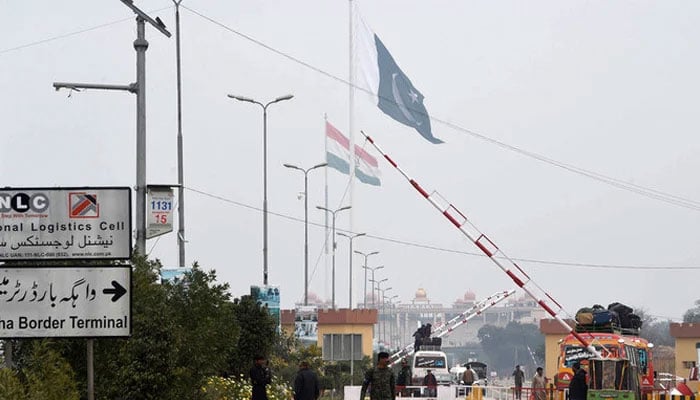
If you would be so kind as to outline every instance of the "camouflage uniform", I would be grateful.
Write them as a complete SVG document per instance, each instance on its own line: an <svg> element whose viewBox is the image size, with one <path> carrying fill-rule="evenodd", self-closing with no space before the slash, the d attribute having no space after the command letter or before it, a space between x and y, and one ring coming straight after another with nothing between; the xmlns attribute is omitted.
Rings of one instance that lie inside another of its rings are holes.
<svg viewBox="0 0 700 400"><path fill-rule="evenodd" d="M395 400L395 382L394 375L391 368L372 368L366 371L364 380L362 386L360 400L364 400L368 387L370 387L369 393L371 400Z"/></svg>

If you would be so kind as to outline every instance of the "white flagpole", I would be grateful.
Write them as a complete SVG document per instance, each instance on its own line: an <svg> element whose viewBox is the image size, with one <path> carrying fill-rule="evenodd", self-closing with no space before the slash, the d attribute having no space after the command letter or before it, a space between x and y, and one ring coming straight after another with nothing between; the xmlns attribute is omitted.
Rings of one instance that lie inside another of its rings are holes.
<svg viewBox="0 0 700 400"><path fill-rule="evenodd" d="M324 212L325 239L324 246L325 253L324 260L324 298L328 298L329 276L328 272L329 264L329 250L328 246L330 234L328 220L328 213ZM329 195L328 180L328 169L327 166L324 170L325 179L324 192L324 207L329 210L329 203L328 199ZM325 153L326 160L328 155L328 145L327 124L327 114L324 114L324 142L326 154Z"/></svg>
<svg viewBox="0 0 700 400"><path fill-rule="evenodd" d="M354 128L354 105L355 79L354 40L354 34L353 29L354 19L353 0L348 0L349 10L349 75L348 79L349 83L349 125L350 159L349 165L350 169L349 202L350 207L354 207L349 210L349 231L354 232L354 212L355 208L354 201L354 194L356 159L355 151Z"/></svg>

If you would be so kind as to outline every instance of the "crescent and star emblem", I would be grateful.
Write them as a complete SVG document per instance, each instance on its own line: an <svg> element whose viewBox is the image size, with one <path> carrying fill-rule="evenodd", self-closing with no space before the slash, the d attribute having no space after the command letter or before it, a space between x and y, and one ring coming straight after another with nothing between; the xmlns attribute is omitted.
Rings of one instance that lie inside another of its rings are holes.
<svg viewBox="0 0 700 400"><path fill-rule="evenodd" d="M399 73L392 73L392 92L395 102L399 109L406 119L416 126L419 126L423 123L420 121L416 121L412 114L407 108L401 97L396 81L396 77ZM411 98L413 103L418 102L418 94L411 89L409 92L409 97Z"/></svg>

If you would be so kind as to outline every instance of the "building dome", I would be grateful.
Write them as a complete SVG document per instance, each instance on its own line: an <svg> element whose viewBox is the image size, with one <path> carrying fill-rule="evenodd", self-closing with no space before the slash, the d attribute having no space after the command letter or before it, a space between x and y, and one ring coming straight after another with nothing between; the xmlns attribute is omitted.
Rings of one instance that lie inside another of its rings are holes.
<svg viewBox="0 0 700 400"><path fill-rule="evenodd" d="M464 295L463 297L465 301L472 301L476 300L476 294L472 291L467 291Z"/></svg>
<svg viewBox="0 0 700 400"><path fill-rule="evenodd" d="M429 298L428 300L426 289L420 288L415 292L414 302L429 302Z"/></svg>

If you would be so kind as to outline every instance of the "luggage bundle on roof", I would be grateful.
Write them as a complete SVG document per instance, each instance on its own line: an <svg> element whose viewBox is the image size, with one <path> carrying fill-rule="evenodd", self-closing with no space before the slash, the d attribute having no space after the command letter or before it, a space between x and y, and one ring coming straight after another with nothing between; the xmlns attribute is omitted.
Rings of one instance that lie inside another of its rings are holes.
<svg viewBox="0 0 700 400"><path fill-rule="evenodd" d="M585 307L578 310L575 317L577 324L576 330L584 332L614 332L618 331L628 334L638 334L642 324L641 318L637 315L633 313L633 309L619 302L609 304L607 309L597 304L592 307Z"/></svg>

